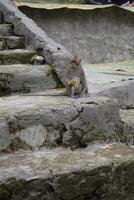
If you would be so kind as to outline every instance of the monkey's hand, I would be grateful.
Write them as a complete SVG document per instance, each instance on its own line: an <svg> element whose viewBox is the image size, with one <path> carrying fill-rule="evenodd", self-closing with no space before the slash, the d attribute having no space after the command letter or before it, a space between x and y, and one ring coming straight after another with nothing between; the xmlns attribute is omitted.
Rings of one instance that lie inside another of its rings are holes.
<svg viewBox="0 0 134 200"><path fill-rule="evenodd" d="M74 87L76 84L77 82L78 81L73 79L69 81L68 84L72 87Z"/></svg>

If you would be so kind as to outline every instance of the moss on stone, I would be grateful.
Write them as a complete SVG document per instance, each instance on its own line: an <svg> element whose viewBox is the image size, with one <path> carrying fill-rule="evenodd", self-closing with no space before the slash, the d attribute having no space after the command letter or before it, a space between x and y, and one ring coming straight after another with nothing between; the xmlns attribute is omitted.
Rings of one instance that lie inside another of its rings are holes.
<svg viewBox="0 0 134 200"><path fill-rule="evenodd" d="M24 183L26 183L22 180L19 180L19 181L14 178L12 178L8 180L7 179L6 183L2 184L0 187L0 200L9 200L13 198L11 197L15 195L14 194L16 195L17 193L21 193L21 189L24 188Z"/></svg>
<svg viewBox="0 0 134 200"><path fill-rule="evenodd" d="M10 82L14 77L15 76L11 73L5 72L7 73L0 73L0 96L9 95L11 93Z"/></svg>
<svg viewBox="0 0 134 200"><path fill-rule="evenodd" d="M97 197L97 190L101 190L98 192L100 192L99 196L101 196L101 192L103 191L103 187L106 182L108 183L109 181L109 177L111 172L111 168L106 166L89 171L91 172L88 172L85 170L78 171L68 175L69 174L64 175L64 174L59 177L58 180L58 186L61 192L61 197L64 197L65 200L69 200L76 199L81 196L81 198L87 199L89 198L93 199Z"/></svg>
<svg viewBox="0 0 134 200"><path fill-rule="evenodd" d="M128 144L128 140L124 132L123 127L119 126L116 126L115 129L115 134L113 134L114 137L116 141L117 141Z"/></svg>
<svg viewBox="0 0 134 200"><path fill-rule="evenodd" d="M35 53L34 51L18 50L11 50L9 51L2 51L0 54L0 64L23 64L21 63L26 64L31 62L31 57L36 54Z"/></svg>
<svg viewBox="0 0 134 200"><path fill-rule="evenodd" d="M48 76L52 75L53 77L54 72L51 66L50 65L46 65L46 70L44 71L46 76Z"/></svg>
<svg viewBox="0 0 134 200"><path fill-rule="evenodd" d="M48 76L52 76L55 81L57 84L57 88L62 88L63 86L63 85L57 76L52 67L52 66L47 64L45 69L43 70L45 75L45 76L50 77Z"/></svg>
<svg viewBox="0 0 134 200"><path fill-rule="evenodd" d="M9 191L5 188L3 187L5 186L0 186L0 200L9 200L11 195L11 191Z"/></svg>
<svg viewBox="0 0 134 200"><path fill-rule="evenodd" d="M102 134L104 133L98 132L99 133L95 132L97 133L89 133L88 135L88 133L85 135L84 136L81 140L81 144L85 144L95 141L106 141L107 139L106 135Z"/></svg>
<svg viewBox="0 0 134 200"><path fill-rule="evenodd" d="M17 137L12 141L13 142L9 144L7 148L7 150L15 151L20 149L27 150L32 150L33 148L29 145L27 144L19 138Z"/></svg>
<svg viewBox="0 0 134 200"><path fill-rule="evenodd" d="M32 64L34 64L35 60L38 55L39 54L36 54L32 56L30 62Z"/></svg>

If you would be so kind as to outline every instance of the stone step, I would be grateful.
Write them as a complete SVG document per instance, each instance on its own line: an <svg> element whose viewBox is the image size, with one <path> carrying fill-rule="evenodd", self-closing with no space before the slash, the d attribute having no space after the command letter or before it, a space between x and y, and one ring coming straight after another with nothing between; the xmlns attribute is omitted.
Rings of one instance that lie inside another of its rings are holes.
<svg viewBox="0 0 134 200"><path fill-rule="evenodd" d="M51 66L49 65L37 65L23 64L19 64L17 65L1 65L0 68L0 96L7 95L12 94L10 93L22 92L41 91L45 90L59 87L60 85L59 81Z"/></svg>
<svg viewBox="0 0 134 200"><path fill-rule="evenodd" d="M13 28L12 24L0 24L0 36L9 36L13 34Z"/></svg>
<svg viewBox="0 0 134 200"><path fill-rule="evenodd" d="M0 40L0 51L5 49L5 42Z"/></svg>
<svg viewBox="0 0 134 200"><path fill-rule="evenodd" d="M36 53L37 55L36 51L25 49L16 49L14 50L8 50L0 51L0 64L24 64L31 63L31 59Z"/></svg>
<svg viewBox="0 0 134 200"><path fill-rule="evenodd" d="M3 23L3 16L1 12L0 13L0 24Z"/></svg>
<svg viewBox="0 0 134 200"><path fill-rule="evenodd" d="M3 43L3 48L0 48L0 50L9 49L19 49L24 48L24 37L12 36L0 36L0 43Z"/></svg>
<svg viewBox="0 0 134 200"><path fill-rule="evenodd" d="M133 144L134 146L134 107L126 110L121 109L120 112L120 116L122 121L126 124L127 124L126 131L128 133L127 135L129 144Z"/></svg>
<svg viewBox="0 0 134 200"><path fill-rule="evenodd" d="M51 94L47 95L47 92L37 93L30 94L34 96L19 96L1 97L0 100L0 149L3 150L3 149L7 151L11 149L15 150L19 149L30 148L38 148L42 146L46 146L50 148L58 146L62 146L74 148L86 146L88 144L97 141L99 142L118 139L118 130L120 131L121 122L119 116L119 110L118 106L116 102L110 99L105 97L87 98L81 98L77 99L61 96L58 90L58 96L50 96L56 94L51 92Z"/></svg>
<svg viewBox="0 0 134 200"><path fill-rule="evenodd" d="M61 200L87 200L91 199L98 200L96 199L111 200L133 200L134 198L134 162L134 148L126 145L118 144L104 144L100 145L94 145L85 149L73 151L69 149L57 148L54 150L43 149L39 151L31 152L22 152L7 154L2 154L0 157L0 196L2 200L11 199L9 200L20 199L24 199Z"/></svg>

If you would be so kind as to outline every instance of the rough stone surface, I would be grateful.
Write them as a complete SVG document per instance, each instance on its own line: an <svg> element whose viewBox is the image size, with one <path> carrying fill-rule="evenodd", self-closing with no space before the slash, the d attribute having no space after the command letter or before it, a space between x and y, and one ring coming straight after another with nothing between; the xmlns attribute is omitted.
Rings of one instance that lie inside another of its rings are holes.
<svg viewBox="0 0 134 200"><path fill-rule="evenodd" d="M0 14L0 23L3 23L3 16L1 11Z"/></svg>
<svg viewBox="0 0 134 200"><path fill-rule="evenodd" d="M42 142L41 146L44 145L51 148L59 145L70 146L73 148L81 146L85 146L89 143L96 141L116 140L120 141L120 138L118 138L118 133L122 124L120 120L119 114L119 110L118 105L114 101L104 97L90 98L73 99L63 96L59 97L43 96L11 96L13 97L1 98L0 101L0 115L1 117L0 128L2 132L2 138L3 138L0 142L0 149L7 149L11 147L14 149L25 148L26 145L32 147L39 146L39 141L43 141ZM29 138L32 138L34 145L28 141L32 140ZM7 135L12 137L7 141ZM121 132L120 134L125 134ZM4 139L3 132L5 136ZM25 144L23 148L23 143Z"/></svg>
<svg viewBox="0 0 134 200"><path fill-rule="evenodd" d="M30 19L23 14L8 0L0 0L0 11L3 12L5 22L8 23L12 23L14 26L14 33L18 35L24 35L25 39L25 42L26 46L36 49L42 49L42 54L44 57L46 62L51 65L56 73L60 80L64 83L65 79L64 81L65 71L66 71L72 57L71 55L65 48L48 37L45 32L41 29Z"/></svg>
<svg viewBox="0 0 134 200"><path fill-rule="evenodd" d="M124 129L127 134L129 144L130 144L134 145L134 109L131 109L127 110L120 110L120 116L122 121L126 124L128 125L123 127L125 128Z"/></svg>
<svg viewBox="0 0 134 200"><path fill-rule="evenodd" d="M51 66L47 65L30 65L26 64L24 65L20 64L18 65L1 65L0 68L0 96L2 96L6 94L9 94L19 92L20 92L41 91L54 88L61 86L60 81L59 83L58 79Z"/></svg>
<svg viewBox="0 0 134 200"><path fill-rule="evenodd" d="M0 50L3 50L5 47L5 45L4 41L0 41Z"/></svg>
<svg viewBox="0 0 134 200"><path fill-rule="evenodd" d="M5 48L10 49L19 49L24 48L24 38L22 37L12 36L8 37L10 36L7 37L3 36L4 37L0 36L0 41L3 41L5 44Z"/></svg>
<svg viewBox="0 0 134 200"><path fill-rule="evenodd" d="M44 57L42 56L36 55L33 59L33 64L36 65L41 65L45 63Z"/></svg>
<svg viewBox="0 0 134 200"><path fill-rule="evenodd" d="M67 5L63 6L63 8L59 9L55 6L55 9L47 9L44 3L44 8L39 8L37 3L37 8L33 8L29 6L23 6L19 8L23 11L26 15L34 20L37 24L40 27L54 40L58 42L63 45L66 49L75 54L80 54L85 64L86 63L94 63L113 62L120 61L128 59L133 60L134 56L134 13L115 6L107 7L97 7L98 9L92 6L92 8L82 9L79 5L79 9L77 6L71 9L67 8Z"/></svg>
<svg viewBox="0 0 134 200"><path fill-rule="evenodd" d="M10 36L12 33L12 25L10 24L0 24L0 36Z"/></svg>
<svg viewBox="0 0 134 200"><path fill-rule="evenodd" d="M134 80L129 80L127 81L118 82L102 85L97 85L97 87L92 87L90 90L90 82L89 85L89 90L90 96L105 96L109 97L113 99L117 99L118 103L121 108L134 107Z"/></svg>
<svg viewBox="0 0 134 200"><path fill-rule="evenodd" d="M73 99L63 96L63 90L58 91L54 90L39 93L30 93L31 96L26 95L5 97L0 97L0 153L2 153L0 157L0 200L33 200L37 199L42 200L96 200L100 199L107 200L134 200L134 194L133 190L134 180L134 148L120 143L134 144L132 112L119 111L119 107L128 109L133 108L134 98L133 94L134 88L134 80L125 82L90 88L90 98ZM24 35L26 46L37 50L37 52L42 52L46 62L50 63L60 79L63 81L63 76L71 57L71 55L61 46L57 44L50 39L29 19L20 12L7 0L0 0L0 9L4 14L5 22L13 23L15 29L11 29L16 35ZM57 85L54 78L50 67L44 65L40 66L33 65L11 65L9 66L0 66L0 92L6 92L3 94L19 91L26 91L29 89L44 90L50 88L50 84ZM0 64L20 63L29 63L35 55L36 51L25 50L8 50L0 53ZM0 45L2 50L5 44L10 49L19 47L19 38L7 37ZM6 30L2 28L1 33L5 32L10 34L10 28ZM119 142L118 144L109 144L110 141ZM48 148L57 147L59 148L48 150ZM78 147L88 147L79 150ZM46 146L47 149L40 148ZM72 147L66 149L62 147ZM41 151L36 151L39 147ZM12 152L13 150L14 154L8 154Z"/></svg>
<svg viewBox="0 0 134 200"><path fill-rule="evenodd" d="M97 145L81 150L73 151L66 149L59 148L54 151L42 149L42 151L18 153L0 156L0 194L1 200L9 199L12 200L23 200L21 199L30 200L38 199L45 200L85 200L92 199L99 200L97 199L110 200L133 200L134 198L133 188L134 182L134 148L119 144L118 145L112 144L108 144L106 145Z"/></svg>
<svg viewBox="0 0 134 200"><path fill-rule="evenodd" d="M8 50L0 51L0 64L25 64L31 63L31 59L36 53L37 55L36 51L27 49L14 49L12 50Z"/></svg>

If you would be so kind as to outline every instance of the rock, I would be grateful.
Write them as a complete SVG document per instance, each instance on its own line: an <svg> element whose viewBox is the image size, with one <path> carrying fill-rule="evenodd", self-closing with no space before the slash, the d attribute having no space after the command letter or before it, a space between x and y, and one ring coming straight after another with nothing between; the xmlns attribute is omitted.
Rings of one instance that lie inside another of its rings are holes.
<svg viewBox="0 0 134 200"><path fill-rule="evenodd" d="M36 55L31 58L31 63L35 65L41 65L45 63L44 57L42 56L41 56Z"/></svg>
<svg viewBox="0 0 134 200"><path fill-rule="evenodd" d="M34 125L36 126L32 125L34 126L29 127L24 130L23 129L17 133L16 137L19 138L20 138L20 140L24 142L28 145L32 147L36 147L37 148L41 146L42 146L45 141L48 134L46 129L41 125Z"/></svg>
<svg viewBox="0 0 134 200"><path fill-rule="evenodd" d="M56 148L53 152L53 150L42 149L41 151L16 153L7 155L7 154L0 155L0 196L2 200L8 199L13 200L19 200L23 199L28 200L38 199L45 200L73 200L102 199L106 200L111 199L127 199L132 200L134 197L133 191L134 179L134 148L119 144L108 144L106 145L94 145L85 149L74 151L69 150L71 149Z"/></svg>
<svg viewBox="0 0 134 200"><path fill-rule="evenodd" d="M116 102L105 97L90 98L86 98L74 99L62 96L56 97L49 95L51 94L43 93L37 93L37 97L35 92L32 96L14 96L0 99L0 114L2 122L4 122L4 126L0 122L0 127L3 134L5 131L5 140L3 135L2 135L4 143L3 141L2 149L8 149L13 142L16 137L29 146L33 147L45 146L49 147L62 146L69 146L73 148L86 146L88 144L96 141L101 142L108 141L106 140L120 141L120 136L118 139L118 133L122 127L122 124L119 115L119 108ZM7 135L13 136L7 141L6 142ZM122 131L120 134L124 134ZM19 146L22 148L22 145Z"/></svg>
<svg viewBox="0 0 134 200"><path fill-rule="evenodd" d="M106 96L110 98L115 99L117 100L120 107L122 108L133 107L134 105L134 81L132 80L127 80L129 81L117 82L104 85L101 85L92 90L92 88L90 91L90 84L89 86L89 90L90 96Z"/></svg>

